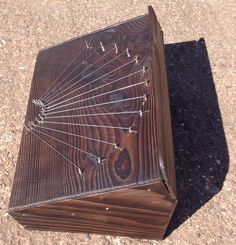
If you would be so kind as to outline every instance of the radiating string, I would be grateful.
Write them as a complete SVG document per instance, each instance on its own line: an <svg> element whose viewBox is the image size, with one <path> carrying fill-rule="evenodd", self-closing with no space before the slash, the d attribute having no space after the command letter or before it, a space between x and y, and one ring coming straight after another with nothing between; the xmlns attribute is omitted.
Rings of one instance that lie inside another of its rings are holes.
<svg viewBox="0 0 236 245"><path fill-rule="evenodd" d="M131 73L120 78L114 80L110 82L99 86L95 88L84 92L73 97L59 102L53 105L47 107L48 109L49 107L49 109L61 104L69 101L73 99L78 98L82 96L84 96L84 95L99 89L102 88L107 87L105 86L111 85L119 81L128 77L139 73L143 71L143 69L139 70L135 72ZM90 85L92 81L93 82L92 80L90 83Z"/></svg>
<svg viewBox="0 0 236 245"><path fill-rule="evenodd" d="M37 128L33 128L33 130L34 130L51 138L61 143L66 145L79 151L86 154L87 155L96 159L99 161L100 161L100 157L97 156L91 153L87 152L84 150L82 150L82 149L72 145L61 140L55 137L41 131L36 129Z"/></svg>
<svg viewBox="0 0 236 245"><path fill-rule="evenodd" d="M53 85L57 82L57 81L62 75L63 74L64 74L66 70L70 67L82 51L78 53L72 60L63 70L51 84L46 90L41 97L42 99L47 92L52 86ZM82 49L85 50L83 49L88 48L86 46Z"/></svg>
<svg viewBox="0 0 236 245"><path fill-rule="evenodd" d="M75 92L81 90L81 89L86 87L95 82L103 77L104 77L116 71L121 68L126 66L134 62L135 60L135 59L128 62L121 66L120 66L113 70L102 75L91 81L90 82L83 85L78 88L75 89L71 91L70 90L59 98L56 99L52 101L46 103L46 105L49 105L54 103L59 100L60 100L65 97L66 97ZM68 87L67 88L60 92L61 95L61 92L64 92L63 93L67 90L72 87L77 83L83 80L85 78L81 78L80 80ZM90 75L93 73L88 74ZM101 68L100 66L99 70Z"/></svg>
<svg viewBox="0 0 236 245"><path fill-rule="evenodd" d="M46 100L50 97L48 96L52 96L52 92L56 90L55 89L59 87L69 76L73 73L87 60L95 53L96 53L99 48L101 48L99 45L91 54L87 56L85 60L84 60L76 67L63 79L58 83L56 85L52 90L48 91L51 87L52 87L51 85L55 84L56 81L57 83L58 78L52 83L46 91L47 91L49 92L46 94L44 93L40 98L41 102L43 100L47 101ZM61 72L60 77L64 72L65 74L65 70L70 67L68 66L71 65L78 56L80 53L72 60L72 61L67 67L66 69L64 69L62 73ZM88 68L89 67L85 68L88 69ZM83 72L85 70L84 68Z"/></svg>
<svg viewBox="0 0 236 245"><path fill-rule="evenodd" d="M109 54L109 53L115 49L115 48L116 47L112 48L106 53L97 60L92 64L90 65L78 74L72 79L66 82L60 89L61 91L53 96L52 96L48 99L44 101L44 103L48 103L53 99L59 95L63 93L67 90L74 86L74 85L78 83L84 79L91 75L106 65L110 63L122 55L123 55L123 53L117 56L111 60L107 62L103 65L92 72L88 74L84 77L83 77L74 83L67 87L66 86L66 85L77 77L82 73L87 70L92 66Z"/></svg>
<svg viewBox="0 0 236 245"><path fill-rule="evenodd" d="M61 116L46 116L43 118L50 119L65 118L82 117L99 116L117 115L128 114L140 114L140 110L138 111L124 111L116 112L100 113L78 114L79 115L74 114ZM146 111L141 112L143 113L149 112L148 110Z"/></svg>
<svg viewBox="0 0 236 245"><path fill-rule="evenodd" d="M38 125L35 125L36 127L52 131L60 133L65 134L72 136L78 137L79 138L86 139L97 142L111 145L114 147L118 146L116 145L118 144L114 143L111 142L98 139L85 136L80 135L67 132L59 130L58 130L51 128L46 127Z"/></svg>
<svg viewBox="0 0 236 245"><path fill-rule="evenodd" d="M138 63L138 57L91 81L77 88L70 89L83 80L101 69L117 59L125 53L130 57L128 48L123 52L88 74L83 77L79 78L78 77L98 62L115 49L117 54L117 46L111 49L92 64L86 67L78 74L73 77L72 73L76 71L80 65L95 53L100 46L105 53L105 50L102 43L96 50L95 50L82 62L59 82L58 81L66 71L74 62L80 53L72 60L52 83L39 99L41 108L41 112L36 120L38 124L31 122L29 124L29 128L27 127L32 133L79 170L80 175L82 175L82 169L65 156L37 134L34 132L37 132L79 151L84 153L89 156L95 158L100 164L103 160L99 157L93 154L73 145L51 135L51 132L55 132L77 137L88 140L111 145L115 148L119 148L117 144L107 141L72 133L59 130L49 127L42 126L42 124L64 125L73 126L79 126L100 128L125 130L131 133L138 133L130 127L103 125L80 123L54 121L50 120L53 119L79 117L115 115L130 114L139 114L141 117L146 111L126 111L102 113L94 113L71 115L66 115L54 116L55 114L79 110L100 106L108 105L114 103L121 103L133 100L143 99L144 103L147 99L147 95L133 97L129 98L82 106L75 108L59 110L61 108L71 106L80 102L91 100L91 99L103 96L119 91L147 83L147 80L110 91L97 94L88 98L82 98L76 101L71 101L96 90L112 84L125 78L138 73L142 71L145 72L145 68L129 74L123 77L97 87L86 91L71 98L65 98L72 94L90 85L96 81L134 62ZM47 130L49 130L49 132L42 132L36 128ZM77 82L76 78L80 79ZM75 80L71 85L70 83Z"/></svg>
<svg viewBox="0 0 236 245"><path fill-rule="evenodd" d="M29 131L35 136L43 142L52 149L58 154L65 159L72 165L76 168L77 168L80 175L82 176L82 171L80 167L78 166L68 158L65 156L50 144L38 135L34 133L32 129L30 127L26 127L25 125L25 128Z"/></svg>
<svg viewBox="0 0 236 245"><path fill-rule="evenodd" d="M57 125L57 124L60 125L78 126L91 127L102 128L113 129L117 129L126 130L130 132L136 133L138 132L134 130L129 127L114 126L106 125L89 124L72 123L63 122L51 121L43 121L43 123L45 123Z"/></svg>
<svg viewBox="0 0 236 245"><path fill-rule="evenodd" d="M64 112L74 111L75 110L79 110L83 109L88 108L99 106L108 105L108 104L124 102L134 100L141 99L141 98L145 100L146 100L146 95L142 95L144 96L138 96L125 99L117 100L101 103L89 105L81 107L71 108L73 109L67 109L59 111L51 112L46 112L48 111L43 112L43 115L49 115L56 114Z"/></svg>
<svg viewBox="0 0 236 245"><path fill-rule="evenodd" d="M65 97L66 97L71 94L77 92L82 89L90 85L103 77L104 77L120 69L121 68L126 66L134 62L136 60L132 60L123 65L97 78L93 80L88 83L87 83L72 91L51 102L46 105L47 107L51 104L56 102L56 101L60 100ZM65 102L69 101L73 98L73 99L78 97L79 95L77 95L75 96L61 101L53 105L51 106L53 106L65 103ZM130 74L133 75L134 75L134 73ZM140 71L142 70L138 71L138 72L142 72ZM81 93L80 95L81 96Z"/></svg>
<svg viewBox="0 0 236 245"><path fill-rule="evenodd" d="M102 93L91 97L87 98L72 102L67 104L63 104L63 105L51 108L49 107L47 108L47 112L56 110L60 108L66 107L79 103L94 99L99 97L107 95L120 91L130 88L136 87L137 86L142 85L146 83L146 81L142 81L142 82L137 83L123 87L107 92Z"/></svg>

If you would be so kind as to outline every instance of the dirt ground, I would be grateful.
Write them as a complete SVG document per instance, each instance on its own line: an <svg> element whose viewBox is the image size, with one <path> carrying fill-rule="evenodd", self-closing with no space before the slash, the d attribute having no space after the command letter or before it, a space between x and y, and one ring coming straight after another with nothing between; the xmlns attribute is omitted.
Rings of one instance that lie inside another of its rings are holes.
<svg viewBox="0 0 236 245"><path fill-rule="evenodd" d="M77 1L17 0L0 0L0 156L0 245L17 244L21 245L56 244L159 244L236 244L236 176L235 172L236 168L235 128L236 118L236 70L235 56L236 52L236 0L204 0L193 1L189 0L143 1L132 0L120 1L102 1L83 0ZM38 50L51 45L145 13L149 4L153 6L164 31L168 74L170 86L171 110L172 115L179 198L179 203L164 241L152 241L110 236L32 231L26 231L7 214L7 209L18 151L35 60Z"/></svg>

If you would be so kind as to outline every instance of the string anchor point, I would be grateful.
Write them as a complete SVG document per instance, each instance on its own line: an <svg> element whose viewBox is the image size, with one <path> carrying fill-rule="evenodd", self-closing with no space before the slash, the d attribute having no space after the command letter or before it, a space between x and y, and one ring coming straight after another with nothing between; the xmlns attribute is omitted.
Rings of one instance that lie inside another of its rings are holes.
<svg viewBox="0 0 236 245"><path fill-rule="evenodd" d="M128 128L128 132L129 134L133 133L137 133L138 132L134 130L130 127Z"/></svg>
<svg viewBox="0 0 236 245"><path fill-rule="evenodd" d="M33 99L32 102L33 104L38 105L38 100L37 99Z"/></svg>
<svg viewBox="0 0 236 245"><path fill-rule="evenodd" d="M86 48L89 49L91 48L86 40L85 44L86 42Z"/></svg>
<svg viewBox="0 0 236 245"><path fill-rule="evenodd" d="M119 149L120 151L124 150L118 145L120 144L114 143L113 145L114 149Z"/></svg>
<svg viewBox="0 0 236 245"><path fill-rule="evenodd" d="M33 98L32 103L36 105L36 106L45 107L45 106L42 101L35 99L34 100Z"/></svg>
<svg viewBox="0 0 236 245"><path fill-rule="evenodd" d="M42 124L43 123L43 119L42 121L43 118L41 119L39 116L35 118L35 120L38 124Z"/></svg>
<svg viewBox="0 0 236 245"><path fill-rule="evenodd" d="M145 82L145 86L148 86L150 82L150 80L146 79L143 81Z"/></svg>
<svg viewBox="0 0 236 245"><path fill-rule="evenodd" d="M80 176L83 178L83 171L79 168L77 168Z"/></svg>
<svg viewBox="0 0 236 245"><path fill-rule="evenodd" d="M142 102L143 106L147 101L147 94L144 94L143 99L143 104Z"/></svg>
<svg viewBox="0 0 236 245"><path fill-rule="evenodd" d="M144 65L142 70L143 74L145 74L145 73L148 68L145 66Z"/></svg>
<svg viewBox="0 0 236 245"><path fill-rule="evenodd" d="M43 121L44 120L43 115L39 113L39 115L38 116L41 121Z"/></svg>
<svg viewBox="0 0 236 245"><path fill-rule="evenodd" d="M33 127L36 127L35 123L33 121L29 121L27 124L27 127L31 130L33 130Z"/></svg>
<svg viewBox="0 0 236 245"><path fill-rule="evenodd" d="M149 110L144 110L146 111L139 110L139 113L140 117L143 117L145 113L149 113Z"/></svg>
<svg viewBox="0 0 236 245"><path fill-rule="evenodd" d="M105 52L105 48L102 42L100 42L100 46L101 46L103 52Z"/></svg>
<svg viewBox="0 0 236 245"><path fill-rule="evenodd" d="M140 59L140 57L136 55L135 58L135 63L138 64Z"/></svg>
<svg viewBox="0 0 236 245"><path fill-rule="evenodd" d="M41 108L41 115L44 116L45 116L47 109L46 111L46 107L42 107L44 108Z"/></svg>
<svg viewBox="0 0 236 245"><path fill-rule="evenodd" d="M97 159L97 163L100 164L102 164L105 160L105 158L102 158L98 157Z"/></svg>
<svg viewBox="0 0 236 245"><path fill-rule="evenodd" d="M45 106L42 101L38 100L39 106L43 108L44 106L45 108Z"/></svg>
<svg viewBox="0 0 236 245"><path fill-rule="evenodd" d="M114 43L115 49L116 54L118 54L118 47L116 43Z"/></svg>
<svg viewBox="0 0 236 245"><path fill-rule="evenodd" d="M127 48L126 47L126 52L128 57L131 57L130 52L131 51Z"/></svg>

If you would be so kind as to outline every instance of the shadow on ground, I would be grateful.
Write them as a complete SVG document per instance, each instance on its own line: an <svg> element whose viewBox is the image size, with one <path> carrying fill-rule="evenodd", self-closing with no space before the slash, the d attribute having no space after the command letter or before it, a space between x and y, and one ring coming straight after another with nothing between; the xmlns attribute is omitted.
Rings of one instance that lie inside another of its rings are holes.
<svg viewBox="0 0 236 245"><path fill-rule="evenodd" d="M199 209L215 195L221 190L228 170L229 158L223 126L209 60L204 39L197 41L192 41L174 44L165 45L166 59L169 85L173 132L177 175L178 204L166 234L167 236Z"/></svg>

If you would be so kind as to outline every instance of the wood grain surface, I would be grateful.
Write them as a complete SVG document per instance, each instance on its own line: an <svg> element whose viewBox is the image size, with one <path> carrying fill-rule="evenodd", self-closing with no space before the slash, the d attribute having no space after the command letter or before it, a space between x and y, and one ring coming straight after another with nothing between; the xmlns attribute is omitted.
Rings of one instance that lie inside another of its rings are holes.
<svg viewBox="0 0 236 245"><path fill-rule="evenodd" d="M160 25L157 19L154 11L152 7L149 7L149 11L150 19L152 23L153 39L153 47L152 45L153 53L153 61L156 68L153 72L153 80L157 82L154 83L157 99L161 105L156 109L157 115L159 119L158 128L158 136L159 163L162 170L162 175L168 188L174 199L176 199L177 194L176 185L176 174L174 158L173 140L172 131L170 109L169 96L167 74L165 59L163 33Z"/></svg>
<svg viewBox="0 0 236 245"><path fill-rule="evenodd" d="M152 238L162 238L171 215L174 209L175 205L169 193L161 181L156 183L134 188L118 190L89 197L84 198L80 200L76 199L71 199L61 202L48 204L35 208L31 208L21 211L17 211L12 214L15 219L23 225L27 229L33 229L78 232L86 232L117 235L124 235L133 237Z"/></svg>

